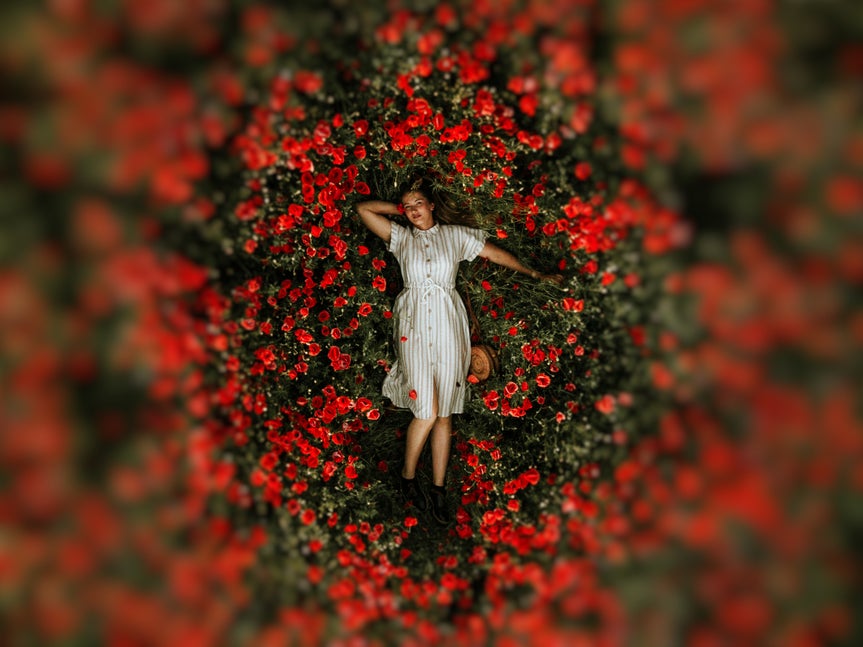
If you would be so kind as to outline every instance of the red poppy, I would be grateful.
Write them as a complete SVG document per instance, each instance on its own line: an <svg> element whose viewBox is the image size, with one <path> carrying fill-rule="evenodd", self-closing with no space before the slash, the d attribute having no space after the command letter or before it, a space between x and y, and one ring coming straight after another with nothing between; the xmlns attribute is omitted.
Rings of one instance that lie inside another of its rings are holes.
<svg viewBox="0 0 863 647"><path fill-rule="evenodd" d="M615 400L613 396L607 394L598 400L595 404L595 408L602 413L606 414L610 414L614 410L615 406Z"/></svg>
<svg viewBox="0 0 863 647"><path fill-rule="evenodd" d="M589 162L579 162L575 167L574 174L578 179L583 181L588 179L592 173L592 168Z"/></svg>

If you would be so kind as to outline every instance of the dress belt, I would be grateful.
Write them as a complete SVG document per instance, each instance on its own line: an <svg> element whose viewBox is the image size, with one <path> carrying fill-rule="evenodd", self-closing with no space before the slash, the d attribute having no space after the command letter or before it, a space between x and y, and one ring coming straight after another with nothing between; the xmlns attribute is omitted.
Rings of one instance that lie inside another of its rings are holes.
<svg viewBox="0 0 863 647"><path fill-rule="evenodd" d="M403 285L405 289L423 289L421 300L422 302L426 302L430 294L435 290L439 290L446 295L449 291L454 289L455 285L448 286L444 286L429 279L427 279L420 283L411 283Z"/></svg>

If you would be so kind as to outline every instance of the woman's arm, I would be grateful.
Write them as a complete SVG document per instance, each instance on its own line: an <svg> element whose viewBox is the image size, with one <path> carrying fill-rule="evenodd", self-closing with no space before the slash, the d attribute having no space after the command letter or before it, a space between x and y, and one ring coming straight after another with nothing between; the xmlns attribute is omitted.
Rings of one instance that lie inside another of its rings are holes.
<svg viewBox="0 0 863 647"><path fill-rule="evenodd" d="M399 214L399 210L396 204L384 201L376 200L360 202L356 205L356 209L363 223L367 228L386 242L389 242L391 235L391 221L383 214Z"/></svg>
<svg viewBox="0 0 863 647"><path fill-rule="evenodd" d="M480 256L509 269L525 274L535 279L544 280L560 285L563 280L563 276L559 274L543 274L524 265L512 254L504 250L489 242L485 242L484 246L479 254Z"/></svg>

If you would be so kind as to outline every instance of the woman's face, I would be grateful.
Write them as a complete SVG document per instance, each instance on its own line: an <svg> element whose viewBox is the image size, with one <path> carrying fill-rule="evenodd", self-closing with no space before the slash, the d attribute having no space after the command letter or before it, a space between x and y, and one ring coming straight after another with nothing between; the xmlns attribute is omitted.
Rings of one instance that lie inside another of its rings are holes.
<svg viewBox="0 0 863 647"><path fill-rule="evenodd" d="M402 201L405 215L410 222L417 228L421 230L425 230L431 228L435 223L433 215L434 205L424 196L419 192L407 192L403 197Z"/></svg>

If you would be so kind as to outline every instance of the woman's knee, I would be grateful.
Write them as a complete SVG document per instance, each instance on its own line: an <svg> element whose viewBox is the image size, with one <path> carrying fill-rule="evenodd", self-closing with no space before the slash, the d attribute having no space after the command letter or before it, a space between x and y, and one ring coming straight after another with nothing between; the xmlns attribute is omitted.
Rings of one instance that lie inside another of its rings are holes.
<svg viewBox="0 0 863 647"><path fill-rule="evenodd" d="M419 429L423 431L427 431L431 429L436 425L438 418L436 412L433 412L432 416L428 418L414 418L414 425Z"/></svg>
<svg viewBox="0 0 863 647"><path fill-rule="evenodd" d="M444 417L437 417L434 427L435 430L444 430L448 432L452 429L451 421L451 417L448 416Z"/></svg>

